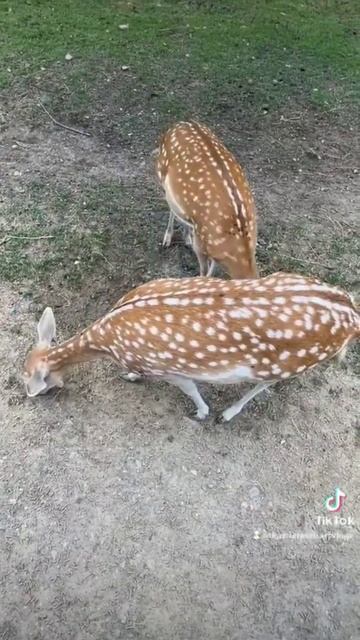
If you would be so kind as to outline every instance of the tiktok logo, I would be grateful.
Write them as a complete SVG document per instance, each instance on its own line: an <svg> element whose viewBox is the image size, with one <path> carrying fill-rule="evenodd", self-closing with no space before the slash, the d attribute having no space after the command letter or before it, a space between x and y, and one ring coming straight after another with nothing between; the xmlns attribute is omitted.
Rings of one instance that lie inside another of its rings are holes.
<svg viewBox="0 0 360 640"><path fill-rule="evenodd" d="M344 504L345 500L347 496L340 488L336 487L334 494L327 497L324 502L326 510L333 513L337 513L340 512Z"/></svg>
<svg viewBox="0 0 360 640"><path fill-rule="evenodd" d="M328 515L317 516L317 524L322 527L353 527L355 524L354 518L350 516L345 517L338 515L331 517ZM324 505L328 513L338 514L343 507L347 496L339 487L336 487L334 493L325 499Z"/></svg>

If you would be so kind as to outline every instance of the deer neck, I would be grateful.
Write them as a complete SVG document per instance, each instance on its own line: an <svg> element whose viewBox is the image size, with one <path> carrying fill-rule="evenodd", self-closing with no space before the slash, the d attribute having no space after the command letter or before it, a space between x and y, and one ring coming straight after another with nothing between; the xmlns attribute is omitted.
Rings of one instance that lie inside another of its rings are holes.
<svg viewBox="0 0 360 640"><path fill-rule="evenodd" d="M254 279L258 278L258 273L256 268L250 268L246 265L242 266L235 266L231 265L225 268L230 276L231 279L235 279L239 280L246 279Z"/></svg>
<svg viewBox="0 0 360 640"><path fill-rule="evenodd" d="M50 348L47 355L47 360L51 370L55 371L73 365L103 357L106 355L99 344L96 344L92 339L91 330L88 329L57 346Z"/></svg>
<svg viewBox="0 0 360 640"><path fill-rule="evenodd" d="M252 255L249 259L243 258L240 254L235 260L231 259L222 260L222 265L229 274L232 279L250 279L257 278L258 276L257 268L255 260Z"/></svg>

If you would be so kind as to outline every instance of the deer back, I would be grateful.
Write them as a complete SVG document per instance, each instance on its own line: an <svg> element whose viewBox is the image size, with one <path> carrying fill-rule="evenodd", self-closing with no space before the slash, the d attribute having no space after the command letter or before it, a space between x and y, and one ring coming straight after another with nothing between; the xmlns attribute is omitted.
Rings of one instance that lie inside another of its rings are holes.
<svg viewBox="0 0 360 640"><path fill-rule="evenodd" d="M255 251L257 234L255 205L249 185L243 170L232 154L208 128L196 122L178 123L164 135L161 141L157 164L158 175L167 195L170 206L179 217L193 225L204 253L221 264L232 277L256 277Z"/></svg>

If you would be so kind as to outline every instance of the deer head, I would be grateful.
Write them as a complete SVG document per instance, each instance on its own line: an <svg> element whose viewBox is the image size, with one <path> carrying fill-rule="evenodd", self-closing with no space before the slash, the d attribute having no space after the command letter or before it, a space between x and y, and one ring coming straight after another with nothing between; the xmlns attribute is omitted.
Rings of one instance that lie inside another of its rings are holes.
<svg viewBox="0 0 360 640"><path fill-rule="evenodd" d="M37 326L38 342L36 346L31 350L26 359L24 367L23 379L26 387L26 392L29 397L33 397L47 392L52 388L56 386L63 387L63 381L60 372L51 370L48 357L52 344L55 340L56 336L56 326L54 314L51 308L47 307L44 311Z"/></svg>

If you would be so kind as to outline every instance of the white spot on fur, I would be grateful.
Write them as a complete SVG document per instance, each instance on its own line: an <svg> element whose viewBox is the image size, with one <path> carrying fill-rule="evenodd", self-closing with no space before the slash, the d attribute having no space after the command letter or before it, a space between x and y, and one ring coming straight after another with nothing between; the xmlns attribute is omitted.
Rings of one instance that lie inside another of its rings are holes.
<svg viewBox="0 0 360 640"><path fill-rule="evenodd" d="M239 309L234 309L229 311L229 316L232 318L238 319L243 318L250 318L252 314L253 313L249 310L245 308L237 308Z"/></svg>
<svg viewBox="0 0 360 640"><path fill-rule="evenodd" d="M297 373L301 373L302 372L306 369L306 365L303 365L299 366L296 370Z"/></svg>
<svg viewBox="0 0 360 640"><path fill-rule="evenodd" d="M279 359L283 361L284 360L288 359L290 355L290 352L288 351L284 351L280 354Z"/></svg>

